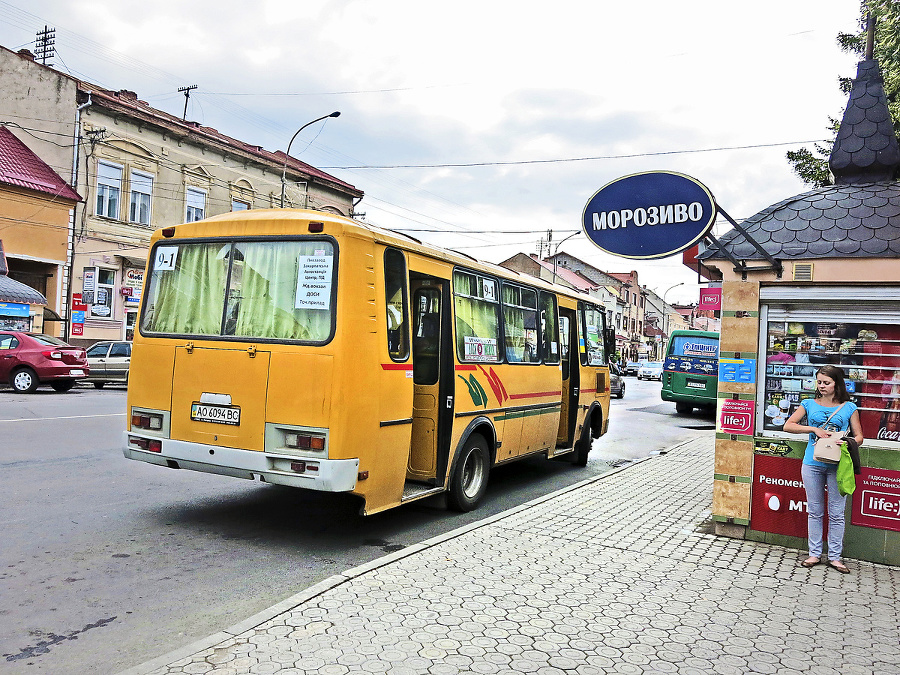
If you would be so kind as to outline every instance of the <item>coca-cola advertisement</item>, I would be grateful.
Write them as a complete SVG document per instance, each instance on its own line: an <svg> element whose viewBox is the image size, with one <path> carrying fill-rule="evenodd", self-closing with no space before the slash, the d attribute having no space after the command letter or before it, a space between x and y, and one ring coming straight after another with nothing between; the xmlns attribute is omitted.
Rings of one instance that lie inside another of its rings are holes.
<svg viewBox="0 0 900 675"><path fill-rule="evenodd" d="M891 441L900 441L900 326L892 325L878 325L869 327L860 331L858 341L861 347L862 361L859 375L864 376L864 382L860 388L860 417L863 429L863 433L866 438Z"/></svg>

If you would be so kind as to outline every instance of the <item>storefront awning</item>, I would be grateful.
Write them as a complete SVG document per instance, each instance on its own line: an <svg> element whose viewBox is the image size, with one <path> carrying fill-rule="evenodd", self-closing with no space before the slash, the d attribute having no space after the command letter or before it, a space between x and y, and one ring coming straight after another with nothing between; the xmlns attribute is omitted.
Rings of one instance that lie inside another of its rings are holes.
<svg viewBox="0 0 900 675"><path fill-rule="evenodd" d="M46 305L47 301L44 295L29 286L14 280L4 275L0 275L0 302Z"/></svg>
<svg viewBox="0 0 900 675"><path fill-rule="evenodd" d="M66 320L60 316L55 311L50 308L45 306L43 309L43 322L63 322Z"/></svg>
<svg viewBox="0 0 900 675"><path fill-rule="evenodd" d="M146 258L141 258L122 255L115 256L122 259L124 267L138 269L142 270L146 268Z"/></svg>

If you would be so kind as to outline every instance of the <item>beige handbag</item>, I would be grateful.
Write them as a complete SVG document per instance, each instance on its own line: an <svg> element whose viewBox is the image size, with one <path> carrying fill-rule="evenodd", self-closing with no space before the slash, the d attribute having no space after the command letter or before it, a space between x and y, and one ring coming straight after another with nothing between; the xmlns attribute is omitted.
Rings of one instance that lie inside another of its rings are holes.
<svg viewBox="0 0 900 675"><path fill-rule="evenodd" d="M817 461L830 464L838 464L841 458L841 447L843 440L844 431L830 432L830 435L826 437L818 437L814 445L814 451L813 458ZM823 424L823 428L843 407L843 403L838 409L833 412Z"/></svg>

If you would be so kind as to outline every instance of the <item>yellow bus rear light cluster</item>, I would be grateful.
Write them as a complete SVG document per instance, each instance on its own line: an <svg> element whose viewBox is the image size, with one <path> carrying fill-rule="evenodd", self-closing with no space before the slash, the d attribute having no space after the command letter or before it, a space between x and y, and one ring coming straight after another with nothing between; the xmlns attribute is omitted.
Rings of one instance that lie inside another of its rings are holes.
<svg viewBox="0 0 900 675"><path fill-rule="evenodd" d="M313 473L318 472L318 464L309 462L299 461L291 462L291 470L296 473L306 473L308 472Z"/></svg>
<svg viewBox="0 0 900 675"><path fill-rule="evenodd" d="M162 448L162 442L157 439L147 439L139 437L129 436L129 442L130 444L141 449L149 452L160 453Z"/></svg>
<svg viewBox="0 0 900 675"><path fill-rule="evenodd" d="M286 433L284 437L285 446L297 449L324 450L325 446L325 437L306 435L308 434Z"/></svg>
<svg viewBox="0 0 900 675"><path fill-rule="evenodd" d="M163 425L163 415L146 414L132 414L132 427L142 429L161 430Z"/></svg>

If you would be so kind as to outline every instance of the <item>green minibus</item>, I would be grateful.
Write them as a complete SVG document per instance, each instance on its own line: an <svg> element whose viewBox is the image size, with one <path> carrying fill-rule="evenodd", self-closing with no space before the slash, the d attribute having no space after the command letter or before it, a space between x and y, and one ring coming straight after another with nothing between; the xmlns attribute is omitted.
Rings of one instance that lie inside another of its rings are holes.
<svg viewBox="0 0 900 675"><path fill-rule="evenodd" d="M662 400L675 402L677 413L690 413L695 406L714 410L716 405L718 376L719 346L719 333L711 331L687 330L673 330L670 337L664 362L661 395Z"/></svg>

